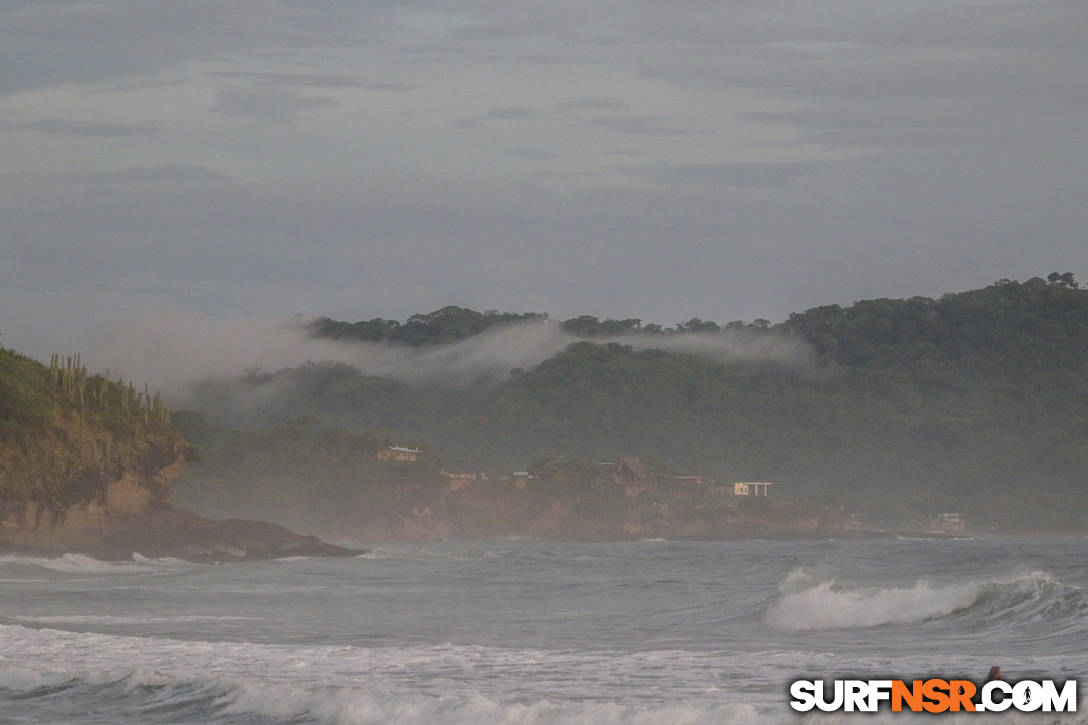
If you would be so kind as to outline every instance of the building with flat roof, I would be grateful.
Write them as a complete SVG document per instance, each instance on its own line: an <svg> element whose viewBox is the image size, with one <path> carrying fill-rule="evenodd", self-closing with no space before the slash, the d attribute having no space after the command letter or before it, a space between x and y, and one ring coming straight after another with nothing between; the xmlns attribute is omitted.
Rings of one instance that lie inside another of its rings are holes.
<svg viewBox="0 0 1088 725"><path fill-rule="evenodd" d="M955 533L965 531L967 523L964 517L958 512L944 512L937 515L933 520L930 525L931 530L946 533Z"/></svg>
<svg viewBox="0 0 1088 725"><path fill-rule="evenodd" d="M767 497L769 494L769 487L774 484L771 482L733 482L733 494L736 496Z"/></svg>
<svg viewBox="0 0 1088 725"><path fill-rule="evenodd" d="M388 446L378 450L376 456L378 460L392 460L400 462L416 462L423 453L421 449L393 446Z"/></svg>

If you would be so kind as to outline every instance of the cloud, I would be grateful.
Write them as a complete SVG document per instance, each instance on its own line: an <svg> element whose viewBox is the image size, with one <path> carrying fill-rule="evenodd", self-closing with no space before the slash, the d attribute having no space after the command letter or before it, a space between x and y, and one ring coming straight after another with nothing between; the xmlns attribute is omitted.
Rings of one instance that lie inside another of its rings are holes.
<svg viewBox="0 0 1088 725"><path fill-rule="evenodd" d="M663 162L634 167L624 167L616 170L626 175L642 178L654 184L665 185L684 184L751 187L781 187L803 178L827 172L837 167L836 163L825 161L804 161L800 162L733 162L694 164L678 164Z"/></svg>
<svg viewBox="0 0 1088 725"><path fill-rule="evenodd" d="M396 92L413 90L413 86L395 82L377 81L354 75L256 71L216 71L207 74L211 77L238 80L247 80L258 86L264 87L285 88L359 89Z"/></svg>
<svg viewBox="0 0 1088 725"><path fill-rule="evenodd" d="M340 106L339 102L333 99L324 97L306 96L296 92L258 88L250 89L226 89L219 92L212 110L227 115L249 120L286 124L294 123L305 112Z"/></svg>
<svg viewBox="0 0 1088 725"><path fill-rule="evenodd" d="M565 101L559 104L559 111L563 113L577 111L625 111L631 107L621 99L607 96L584 96Z"/></svg>
<svg viewBox="0 0 1088 725"><path fill-rule="evenodd" d="M374 81L367 81L364 86L366 90L392 92L404 92L416 90L415 86L402 83Z"/></svg>
<svg viewBox="0 0 1088 725"><path fill-rule="evenodd" d="M342 8L330 3L305 4L266 0L237 0L226 4L217 0L195 0L183 3L149 3L138 0L104 0L100 2L21 2L0 4L0 94L74 83L113 83L138 81L196 60L220 57L236 59L243 54L276 51L295 58L301 49L313 49L318 38L322 51L383 43L391 31L398 10L390 4L376 2L343 4Z"/></svg>
<svg viewBox="0 0 1088 725"><path fill-rule="evenodd" d="M91 183L144 184L166 184L195 182L200 183L228 181L229 177L204 166L181 164L166 163L147 166L135 166L113 172L105 172L69 177L73 181L83 181Z"/></svg>
<svg viewBox="0 0 1088 725"><path fill-rule="evenodd" d="M358 76L326 74L274 72L235 71L218 71L207 74L211 77L248 80L258 85L281 88L286 87L325 88L356 88L364 86L364 80Z"/></svg>
<svg viewBox="0 0 1088 725"><path fill-rule="evenodd" d="M487 118L502 120L525 120L533 118L536 114L530 109L523 106L512 105L514 106L504 106L491 108L487 114Z"/></svg>
<svg viewBox="0 0 1088 725"><path fill-rule="evenodd" d="M688 134L689 130L673 124L664 116L656 115L634 115L602 116L585 119L582 123L587 127L595 130L621 134L655 136L674 136Z"/></svg>
<svg viewBox="0 0 1088 725"><path fill-rule="evenodd" d="M509 148L504 150L505 154L511 157L529 160L548 160L562 158L561 155L546 149L531 147L520 147L518 148Z"/></svg>
<svg viewBox="0 0 1088 725"><path fill-rule="evenodd" d="M487 128L486 124L481 120L473 118L464 118L460 119L456 119L450 122L450 125L461 130L477 130Z"/></svg>
<svg viewBox="0 0 1088 725"><path fill-rule="evenodd" d="M101 1L0 3L0 114L3 124L0 218L4 219L0 280L0 331L6 344L33 347L46 337L64 342L89 325L155 304L220 315L280 317L297 311L357 319L360 310L397 318L450 304L654 319L782 317L795 309L874 296L928 295L1051 271L1088 269L1082 183L1088 169L1088 102L1083 34L1088 6L1079 0L949 0L939 3L845 1L833 15L806 1L682 0L667 6L557 0L533 11L487 0L425 2Z"/></svg>
<svg viewBox="0 0 1088 725"><path fill-rule="evenodd" d="M94 138L151 138L158 134L162 125L153 123L137 124L52 118L28 122L18 122L0 121L0 128L28 129L48 134L78 136Z"/></svg>
<svg viewBox="0 0 1088 725"><path fill-rule="evenodd" d="M169 312L154 312L135 316L94 329L93 341L83 348L83 359L97 369L108 369L129 379L147 379L176 399L184 399L189 384L209 377L232 378L254 368L269 372L310 362L334 361L354 366L364 373L416 383L456 385L504 379L512 368L531 368L580 339L564 332L555 321L541 321L502 326L453 344L434 347L413 347L375 343L335 341L311 337L302 316L289 320L220 319ZM743 331L727 331L719 333L670 336L634 335L592 340L597 343L618 342L639 349L660 349L701 356L722 362L768 360L802 368L811 364L811 352L804 343L775 333L758 335Z"/></svg>

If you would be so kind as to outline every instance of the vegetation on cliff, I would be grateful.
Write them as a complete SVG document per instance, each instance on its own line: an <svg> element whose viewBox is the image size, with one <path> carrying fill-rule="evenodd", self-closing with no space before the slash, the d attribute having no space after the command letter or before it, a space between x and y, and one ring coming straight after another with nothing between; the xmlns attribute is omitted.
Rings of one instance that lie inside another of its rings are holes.
<svg viewBox="0 0 1088 725"><path fill-rule="evenodd" d="M547 313L503 313L493 310L481 312L457 306L448 306L429 313L413 315L403 322L378 318L353 323L333 320L327 317L319 318L308 325L313 336L333 339L400 344L411 346L441 345L463 340L500 326L548 319ZM562 321L559 326L570 334L586 338L619 336L627 334L670 335L688 333L711 333L745 326L743 322L731 322L723 328L713 321L706 321L696 318L668 327L634 318L601 320L594 316L584 315ZM759 320L752 324L761 329L770 325L766 320Z"/></svg>
<svg viewBox="0 0 1088 725"><path fill-rule="evenodd" d="M205 515L268 519L298 530L343 540L378 540L458 537L481 538L515 535L578 539L608 539L664 536L701 538L812 534L817 528L841 525L841 516L785 497L746 500L729 495L732 488L679 479L667 466L650 460L636 462L643 479L628 482L616 475L617 467L593 461L539 461L529 467L532 474L513 475L510 471L475 471L455 473L443 472L433 451L410 463L377 459L377 451L393 442L384 431L346 431L329 428L313 418L292 420L260 433L219 428L194 412L176 412L174 422L202 450L202 456L173 487L172 502Z"/></svg>
<svg viewBox="0 0 1088 725"><path fill-rule="evenodd" d="M310 330L315 336L338 339L373 342L387 342L415 346L447 344L465 339L501 325L545 319L546 315L534 313L502 313L492 310L481 312L455 306L448 306L430 313L413 315L404 322L379 318L351 323L338 321L325 317L319 318L310 324Z"/></svg>
<svg viewBox="0 0 1088 725"><path fill-rule="evenodd" d="M150 474L172 463L187 446L169 425L169 413L158 395L104 375L89 375L77 356L70 358L52 357L49 367L11 350L0 348L0 504L5 508L30 502L59 513L75 505L100 500L109 484L128 470Z"/></svg>
<svg viewBox="0 0 1088 725"><path fill-rule="evenodd" d="M641 337L638 345L580 341L530 369L512 371L502 383L455 387L376 378L341 363L316 363L236 380L205 381L199 407L214 418L238 425L259 425L300 416L317 416L331 426L389 429L442 450L452 466L513 470L540 456L584 457L601 460L649 450L683 469L723 480L775 480L779 490L819 499L878 521L907 521L950 510L963 511L976 522L1011 529L1073 529L1085 527L1088 511L1083 485L1088 458L1088 295L1067 274L1044 279L1001 281L986 288L938 298L881 299L809 309L774 326L762 320L724 325L696 320L669 328L649 328L652 335L724 335L743 329L749 339L790 340L811 352L806 362L751 359L721 360L699 354L653 349ZM588 338L614 334L619 327L646 333L643 323L582 317L562 324Z"/></svg>
<svg viewBox="0 0 1088 725"><path fill-rule="evenodd" d="M435 458L429 456L417 463L407 464L376 460L377 449L394 443L389 432L374 430L339 430L322 425L316 418L293 419L261 432L228 429L209 424L199 413L181 411L173 415L174 424L200 452L200 461L192 463L185 475L173 486L172 503L207 515L262 519L279 523L301 531L318 532L326 536L350 537L366 527L373 531L387 531L400 525L400 517L446 485Z"/></svg>

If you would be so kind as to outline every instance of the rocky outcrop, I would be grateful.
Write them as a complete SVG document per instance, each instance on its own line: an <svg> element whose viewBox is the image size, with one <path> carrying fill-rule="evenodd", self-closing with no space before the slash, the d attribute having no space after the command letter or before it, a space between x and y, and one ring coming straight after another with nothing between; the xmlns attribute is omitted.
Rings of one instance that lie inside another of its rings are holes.
<svg viewBox="0 0 1088 725"><path fill-rule="evenodd" d="M172 425L172 416L157 393L101 375L90 375L78 357L52 356L49 367L0 346L0 550L48 554L80 553L107 559L129 559L135 554L156 557L170 556L200 561L224 561L306 555L350 555L356 552L323 543L314 537L300 536L270 523L237 520L215 521L169 506L170 483L181 475L196 452Z"/></svg>
<svg viewBox="0 0 1088 725"><path fill-rule="evenodd" d="M184 510L166 507L137 514L115 515L110 526L94 544L79 548L82 552L100 559L130 559L135 552L151 558L170 557L205 563L218 563L302 556L353 556L364 552L328 544L313 536L303 536L271 523L238 519L212 520Z"/></svg>
<svg viewBox="0 0 1088 725"><path fill-rule="evenodd" d="M301 556L350 556L361 552L327 544L312 536L302 536L270 523L233 519L217 521L166 504L170 482L183 473L190 450L179 445L173 458L160 467L149 471L130 467L105 485L94 501L72 505L61 511L34 500L0 502L0 550L40 554L80 553L102 559L123 560L138 554L149 557L172 557L201 562L221 562Z"/></svg>

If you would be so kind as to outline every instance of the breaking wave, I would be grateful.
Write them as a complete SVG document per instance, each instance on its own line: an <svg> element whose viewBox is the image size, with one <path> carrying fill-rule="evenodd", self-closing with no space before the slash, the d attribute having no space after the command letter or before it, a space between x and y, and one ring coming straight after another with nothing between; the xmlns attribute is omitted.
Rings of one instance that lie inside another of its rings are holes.
<svg viewBox="0 0 1088 725"><path fill-rule="evenodd" d="M485 550L468 550L454 553L454 552L430 549L424 547L402 546L378 546L354 557L355 559L372 560L387 560L391 559L413 561L470 561L489 556L489 552Z"/></svg>
<svg viewBox="0 0 1088 725"><path fill-rule="evenodd" d="M113 712L149 723L203 722L224 724L266 722L325 725L483 725L768 725L808 722L832 725L855 723L856 718L840 713L801 718L788 712L783 703L717 702L699 699L681 703L627 703L546 699L520 703L471 692L433 695L376 687L303 687L243 678L213 677L174 678L147 668L93 678L46 676L18 670L0 672L0 696L13 694L30 713L37 703L68 699L108 717ZM893 723L927 723L926 717L886 712L865 718L866 722ZM999 720L1006 725L1040 722L1035 716L1004 712ZM1084 724L1083 716L1069 715L1044 722ZM966 716L943 718L950 723L978 722L978 718Z"/></svg>
<svg viewBox="0 0 1088 725"><path fill-rule="evenodd" d="M193 564L174 558L165 558L153 559L134 553L131 561L104 561L80 554L68 553L55 558L14 555L0 555L0 565L45 569L68 574L138 574L161 573L172 570L182 570L190 568Z"/></svg>
<svg viewBox="0 0 1088 725"><path fill-rule="evenodd" d="M511 703L473 693L434 696L417 693L360 688L303 688L250 680L218 678L175 680L150 671L141 670L111 679L96 681L77 679L44 678L25 673L8 673L0 681L0 693L7 689L31 707L36 699L70 697L145 718L147 722L173 722L194 721L218 723L252 722L254 717L280 722L338 725L375 725L395 722L399 725L479 725L483 723L527 725L576 725L603 724L660 725L680 723L735 723L739 725L778 722L769 711L780 714L782 708L747 704L704 703L627 705L610 702L579 702L542 700L526 703Z"/></svg>
<svg viewBox="0 0 1088 725"><path fill-rule="evenodd" d="M587 696L594 677L606 681L613 669L644 675L691 664L694 653L665 651L627 654L509 650L468 646L361 648L348 646L293 647L221 641L213 642L111 635L0 625L0 649L11 656L0 669L0 705L17 700L27 721L64 721L77 713L93 711L105 721L245 723L270 721L338 725L507 723L521 725L547 725L715 723L777 723L782 704L774 702L724 701L716 686L665 702L653 697L620 703L611 697ZM520 695L487 689L495 676L505 679L529 677ZM537 676L558 686L546 694L533 689ZM583 695L576 698L561 690L567 685ZM407 672L418 672L420 679L404 681ZM721 661L716 657L708 657L706 665Z"/></svg>
<svg viewBox="0 0 1088 725"><path fill-rule="evenodd" d="M920 580L909 587L846 588L831 580L816 580L802 570L792 571L780 587L781 595L766 611L764 620L774 628L790 631L860 628L894 624L908 624L961 615L968 620L960 624L979 629L991 623L1027 623L1045 621L1058 627L1083 627L1088 609L1088 599L1080 588L1062 584L1046 572L1036 571L1010 578L939 585Z"/></svg>
<svg viewBox="0 0 1088 725"><path fill-rule="evenodd" d="M254 621L262 620L264 617L224 615L172 615L150 616L92 615L45 615L41 616L15 615L8 617L10 620L35 624L64 625L136 625L217 622Z"/></svg>

